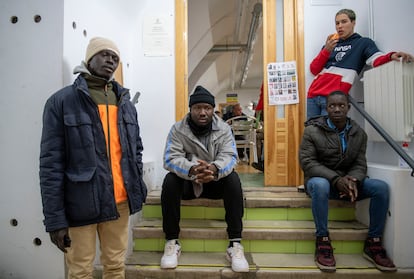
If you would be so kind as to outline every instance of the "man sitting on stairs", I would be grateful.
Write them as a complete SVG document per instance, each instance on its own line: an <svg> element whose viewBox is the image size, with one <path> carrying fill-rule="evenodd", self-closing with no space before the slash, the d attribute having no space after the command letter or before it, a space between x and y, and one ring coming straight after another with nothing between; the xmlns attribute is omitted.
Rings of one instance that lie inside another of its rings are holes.
<svg viewBox="0 0 414 279"><path fill-rule="evenodd" d="M234 168L237 162L237 152L231 129L223 120L214 114L215 100L213 95L201 86L197 86L189 101L190 112L180 121L173 125L167 139L164 154L164 168L169 171L164 180L162 186L161 201L163 220L163 229L166 239L164 254L161 259L161 268L176 268L181 250L179 240L180 204L182 199L186 200L198 198L223 199L229 244L227 251L227 258L231 263L232 271L241 272L249 272L249 266L245 258L243 247L240 242L242 236L243 196L240 179Z"/></svg>
<svg viewBox="0 0 414 279"><path fill-rule="evenodd" d="M333 272L337 269L328 230L328 199L346 199L352 202L367 198L371 198L369 210L370 223L368 233L363 252L363 256L372 262L380 271L396 271L396 267L391 260L387 257L386 252L381 243L381 239L383 232L389 204L389 191L388 184L381 180L368 178L366 156L367 136L363 129L354 121L347 117L350 105L347 95L341 91L334 91L328 95L326 108L328 115L310 118L305 124L305 129L299 152L300 163L305 175L305 190L312 200L312 211L316 229L316 240L315 263L322 271Z"/></svg>

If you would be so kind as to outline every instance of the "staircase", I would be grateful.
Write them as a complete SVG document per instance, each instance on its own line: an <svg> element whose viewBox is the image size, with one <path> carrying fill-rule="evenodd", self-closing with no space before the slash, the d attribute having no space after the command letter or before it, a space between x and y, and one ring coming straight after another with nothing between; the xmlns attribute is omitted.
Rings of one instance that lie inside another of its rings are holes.
<svg viewBox="0 0 414 279"><path fill-rule="evenodd" d="M244 187L245 199L244 229L242 242L250 268L250 273L234 273L225 257L225 252L228 244L222 200L199 199L188 201L182 201L180 242L182 247L182 253L179 259L179 266L174 270L162 270L159 266L165 242L162 227L162 218L160 202L160 191L150 192L142 212L142 219L133 229L134 251L127 261L126 278L185 278L287 278L292 279L307 278L376 278L414 278L414 270L399 270L395 273L381 273L369 262L362 257L363 244L367 233L367 227L355 220L355 209L352 203L340 201L330 201L329 228L337 262L337 271L333 273L322 273L315 265L313 260L314 246L314 225L312 219L310 198L303 192L298 192L296 187ZM96 278L100 278L100 267L97 266Z"/></svg>

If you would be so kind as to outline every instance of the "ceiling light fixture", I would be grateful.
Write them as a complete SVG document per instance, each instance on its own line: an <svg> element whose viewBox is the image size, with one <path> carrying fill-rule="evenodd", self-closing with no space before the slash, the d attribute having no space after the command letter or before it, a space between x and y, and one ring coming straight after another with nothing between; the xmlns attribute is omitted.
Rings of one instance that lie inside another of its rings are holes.
<svg viewBox="0 0 414 279"><path fill-rule="evenodd" d="M248 37L247 45L247 49L244 63L242 69L241 79L240 84L240 88L244 84L247 78L248 74L248 69L252 61L253 57L253 52L256 39L256 35L258 27L260 26L262 17L262 4L260 3L256 3L253 9L252 15L253 14Z"/></svg>

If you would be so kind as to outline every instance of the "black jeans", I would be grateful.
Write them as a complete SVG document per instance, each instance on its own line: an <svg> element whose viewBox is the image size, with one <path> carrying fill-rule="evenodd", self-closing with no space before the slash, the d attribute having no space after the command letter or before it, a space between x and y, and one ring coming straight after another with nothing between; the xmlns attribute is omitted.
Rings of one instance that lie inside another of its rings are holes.
<svg viewBox="0 0 414 279"><path fill-rule="evenodd" d="M243 194L239 177L237 173L233 171L232 173L218 181L212 181L203 185L203 191L200 198L217 199L223 199L225 211L225 220L227 224L227 231L229 239L241 238L242 234L242 218L244 213ZM190 200L196 198L193 191L193 187L191 181L180 178L175 174L170 172L165 176L162 187L161 200L163 220L163 230L167 240L178 239L180 230L179 221L180 223L180 210L181 200Z"/></svg>

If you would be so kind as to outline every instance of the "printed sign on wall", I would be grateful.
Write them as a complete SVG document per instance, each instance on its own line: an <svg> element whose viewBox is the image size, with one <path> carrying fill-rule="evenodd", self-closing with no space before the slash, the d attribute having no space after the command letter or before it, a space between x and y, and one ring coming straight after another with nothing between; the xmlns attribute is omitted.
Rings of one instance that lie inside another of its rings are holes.
<svg viewBox="0 0 414 279"><path fill-rule="evenodd" d="M294 104L299 103L299 94L298 90L297 81L296 60L287 62L269 63L267 67L268 75L268 89L269 105L277 105Z"/></svg>

